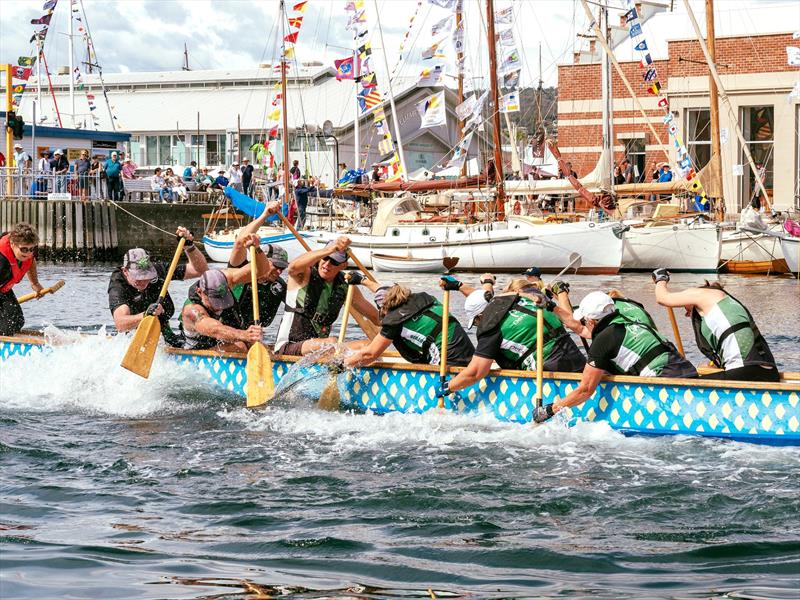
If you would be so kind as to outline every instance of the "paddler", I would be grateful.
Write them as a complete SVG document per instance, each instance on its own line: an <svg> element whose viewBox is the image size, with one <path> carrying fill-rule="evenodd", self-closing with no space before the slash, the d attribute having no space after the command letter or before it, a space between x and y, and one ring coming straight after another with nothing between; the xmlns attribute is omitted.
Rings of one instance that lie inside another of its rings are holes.
<svg viewBox="0 0 800 600"><path fill-rule="evenodd" d="M625 317L617 308L612 298L604 292L594 291L585 296L573 316L581 324L592 341L580 383L574 390L562 398L557 398L552 404L535 408L534 420L538 423L544 422L562 409L580 404L592 396L605 373L655 377L697 377L697 372L693 365L678 354L673 345L652 327Z"/></svg>
<svg viewBox="0 0 800 600"><path fill-rule="evenodd" d="M706 281L703 286L670 293L667 286L670 276L666 269L660 268L653 272L656 300L660 305L673 308L683 307L691 320L698 349L723 371L707 374L701 377L711 379L780 382L780 375L772 353L749 311L742 303L726 292L720 284Z"/></svg>
<svg viewBox="0 0 800 600"><path fill-rule="evenodd" d="M39 296L43 288L38 279L35 254L38 244L38 236L32 227L26 223L18 223L11 232L0 235L0 335L9 336L16 334L21 330L24 324L24 315L12 288L23 279L26 274L34 292Z"/></svg>
<svg viewBox="0 0 800 600"><path fill-rule="evenodd" d="M591 334L582 323L573 317L571 304L569 298L570 285L566 282L558 280L553 282L549 287L559 306L555 311L567 329L569 329L585 339L591 339ZM619 313L623 316L633 321L645 324L655 330L658 330L654 320L641 303L632 299L625 297L623 293L615 288L607 292Z"/></svg>
<svg viewBox="0 0 800 600"><path fill-rule="evenodd" d="M205 272L196 283L190 287L187 299L182 310L180 320L181 331L185 339L183 347L187 349L215 349L225 352L246 352L251 344L262 340L263 331L261 326L246 325L230 288L251 278L251 269L249 264L237 269L211 270ZM266 259L262 250L257 247L257 277L268 269ZM246 243L247 249L251 244L249 238Z"/></svg>
<svg viewBox="0 0 800 600"><path fill-rule="evenodd" d="M345 358L344 363L346 367L363 366L377 360L388 347L393 344L402 357L410 363L438 365L441 359L443 304L426 292L414 293L407 287L396 284L388 287L366 279L358 272L350 274L348 284L353 285L363 283L375 293L375 302L381 318L381 329L379 334L365 347ZM456 318L450 314L448 328L447 365L462 366L468 364L474 352L474 347L463 328Z"/></svg>
<svg viewBox="0 0 800 600"><path fill-rule="evenodd" d="M266 260L266 269L258 278L258 296L260 323L263 327L269 326L274 319L280 306L286 299L286 282L279 276L288 266L288 252L277 244L267 244L264 253ZM241 229L232 249L228 264L228 268L237 268L247 265L247 247L245 243L248 238L257 248L260 244L259 229L270 215L277 214L281 207L280 202L274 201L267 205L262 215ZM252 289L249 279L246 283L236 284L231 289L245 326L253 325Z"/></svg>
<svg viewBox="0 0 800 600"><path fill-rule="evenodd" d="M122 267L117 267L111 274L108 289L109 306L117 331L122 332L136 329L146 314L151 314L159 318L163 337L168 344L178 346L182 344L169 327L169 320L175 312L174 302L168 292L162 303L157 302L169 265L161 262L153 261L149 253L141 248L134 248L127 251L124 257ZM204 255L194 244L192 233L186 227L177 227L176 236L185 238L184 252L189 262L177 265L173 279L178 280L195 279L208 270L208 265Z"/></svg>
<svg viewBox="0 0 800 600"><path fill-rule="evenodd" d="M336 338L330 337L330 330L340 313L345 301L348 286L343 272L347 266L347 249L351 243L349 238L342 236L321 249L305 253L289 263L287 293L284 312L275 343L275 353L298 356L309 354L327 344L336 343ZM381 322L376 307L363 296L357 287L353 294L353 308L377 325Z"/></svg>
<svg viewBox="0 0 800 600"><path fill-rule="evenodd" d="M472 385L488 375L494 361L503 369L536 370L537 312L539 306L544 307L544 369L549 371L578 372L584 367L585 359L557 316L552 311L557 308L556 303L544 295L537 285L524 278L511 280L504 293L497 295L480 310L480 299L473 291L464 307L470 317L468 327L478 324L476 352L468 366L451 380L438 394L446 395Z"/></svg>

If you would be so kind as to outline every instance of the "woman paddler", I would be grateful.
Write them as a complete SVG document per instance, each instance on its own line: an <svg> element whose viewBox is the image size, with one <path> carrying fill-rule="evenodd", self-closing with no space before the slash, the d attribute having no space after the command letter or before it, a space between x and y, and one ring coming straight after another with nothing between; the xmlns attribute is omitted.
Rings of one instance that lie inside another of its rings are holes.
<svg viewBox="0 0 800 600"><path fill-rule="evenodd" d="M43 288L38 279L35 254L38 244L38 236L32 227L26 223L18 223L12 231L0 236L0 335L9 336L16 334L21 330L24 324L24 315L12 288L27 275L33 291L39 295Z"/></svg>
<svg viewBox="0 0 800 600"><path fill-rule="evenodd" d="M409 288L396 284L387 287L365 279L358 273L351 273L348 283L352 285L363 284L373 291L381 320L381 331L368 345L345 358L344 363L347 368L366 365L378 359L387 348L393 344L402 357L410 363L438 365L441 357L443 305L431 295L424 292L413 293ZM463 328L454 316L450 314L448 329L447 365L463 366L469 363L475 349Z"/></svg>
<svg viewBox="0 0 800 600"><path fill-rule="evenodd" d="M724 290L720 284L706 281L703 286L671 293L666 286L671 277L666 269L660 268L653 272L656 302L666 307L683 307L691 319L697 345L701 352L723 371L707 374L700 377L711 379L778 382L780 377L773 355L766 341L760 332L751 314L743 304Z"/></svg>

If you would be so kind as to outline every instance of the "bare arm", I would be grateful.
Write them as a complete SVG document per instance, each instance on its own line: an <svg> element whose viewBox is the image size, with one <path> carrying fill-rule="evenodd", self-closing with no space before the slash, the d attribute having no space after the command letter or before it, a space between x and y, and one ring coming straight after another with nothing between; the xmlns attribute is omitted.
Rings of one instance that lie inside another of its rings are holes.
<svg viewBox="0 0 800 600"><path fill-rule="evenodd" d="M492 359L477 356L473 356L469 364L450 381L448 386L450 391L457 391L470 386L484 378L489 372L493 363Z"/></svg>
<svg viewBox="0 0 800 600"><path fill-rule="evenodd" d="M237 268L230 268L224 269L224 272L229 285L231 287L240 283L246 283L250 281L251 277L251 268L249 263ZM257 258L257 278L260 272L259 263ZM266 260L263 253L256 253L258 254Z"/></svg>
<svg viewBox="0 0 800 600"><path fill-rule="evenodd" d="M263 226L269 216L277 213L280 208L280 202L269 202L260 216L253 220L240 230L240 233L235 242L230 256L229 263L233 265L240 264L246 260L247 251L244 243L248 236L252 234L257 234L258 230Z"/></svg>
<svg viewBox="0 0 800 600"><path fill-rule="evenodd" d="M355 352L346 358L344 363L347 368L366 365L371 363L378 359L381 355L392 343L390 339L378 334L369 345Z"/></svg>
<svg viewBox="0 0 800 600"><path fill-rule="evenodd" d="M706 308L704 300L704 295L698 288L692 288L677 292L669 292L666 281L661 281L655 284L655 297L658 304L667 307L681 307L690 305L699 307L704 313Z"/></svg>
<svg viewBox="0 0 800 600"><path fill-rule="evenodd" d="M144 318L144 312L133 315L130 312L130 307L126 304L116 308L113 313L113 317L115 328L120 332L135 330Z"/></svg>
<svg viewBox="0 0 800 600"><path fill-rule="evenodd" d="M355 288L353 295L353 307L373 323L380 326L380 320L378 311L374 304L366 299L358 288Z"/></svg>
<svg viewBox="0 0 800 600"><path fill-rule="evenodd" d="M33 258L30 266L28 270L27 275L32 288L35 292L39 293L43 288L38 279L37 262L36 258Z"/></svg>
<svg viewBox="0 0 800 600"><path fill-rule="evenodd" d="M601 380L605 373L605 371L587 364L584 368L581 380L577 388L564 397L556 400L553 404L553 411L557 412L564 408L578 405L590 398L594 393Z"/></svg>
<svg viewBox="0 0 800 600"><path fill-rule="evenodd" d="M195 246L191 246L185 249L185 251L188 261L185 273L184 279L190 279L199 277L208 270L208 265L204 254Z"/></svg>
<svg viewBox="0 0 800 600"><path fill-rule="evenodd" d="M289 276L296 279L301 283L305 282L309 275L311 267L315 265L320 260L336 251L335 247L331 246L314 251L304 253L289 264L287 271Z"/></svg>
<svg viewBox="0 0 800 600"><path fill-rule="evenodd" d="M186 322L192 326L197 333L219 340L228 342L239 341L248 342L249 339L247 334L249 330L240 330L224 325L220 321L209 316L207 312L203 307L196 304L192 304L185 307L183 311L183 317Z"/></svg>

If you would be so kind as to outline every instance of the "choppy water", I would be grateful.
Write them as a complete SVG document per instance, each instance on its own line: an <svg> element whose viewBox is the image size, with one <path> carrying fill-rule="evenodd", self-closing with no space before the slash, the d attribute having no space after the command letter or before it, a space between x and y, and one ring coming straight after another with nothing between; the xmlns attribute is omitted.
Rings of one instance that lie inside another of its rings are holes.
<svg viewBox="0 0 800 600"><path fill-rule="evenodd" d="M318 412L302 402L248 413L240 400L198 381L192 371L159 358L147 382L118 368L126 341L98 339L0 369L0 598L323 598L445 597L746 598L798 598L800 586L800 450L691 438L625 438L602 424L530 428L479 417L444 414L372 416ZM105 297L108 267L43 267L42 280L68 279L58 297L26 305L29 326L95 329L111 321ZM731 291L749 305L784 369L800 370L800 287L790 280L725 277ZM572 277L575 301L592 288L619 287L652 307L649 275L594 278ZM687 322L681 323L686 347L697 361ZM396 276L421 290L427 276ZM674 285L697 283L701 277L681 274ZM670 331L664 313L652 308L663 329ZM188 286L176 284L176 298Z"/></svg>

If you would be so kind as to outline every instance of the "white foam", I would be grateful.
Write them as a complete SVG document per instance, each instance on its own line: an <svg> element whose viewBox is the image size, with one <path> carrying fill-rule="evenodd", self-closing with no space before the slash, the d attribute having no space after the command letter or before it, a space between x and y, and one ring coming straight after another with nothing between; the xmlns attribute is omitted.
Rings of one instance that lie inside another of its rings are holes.
<svg viewBox="0 0 800 600"><path fill-rule="evenodd" d="M15 356L0 363L0 409L9 410L40 411L44 412L72 410L130 417L142 417L165 411L174 412L186 409L186 401L178 402L167 395L174 389L183 390L207 386L195 370L171 360L163 353L157 351L149 379L144 379L122 368L120 362L130 342L130 335L107 336L104 329L93 335L82 335L49 327L45 331L45 337L51 343L57 339L57 345L47 347L46 351L34 350L26 356Z"/></svg>

